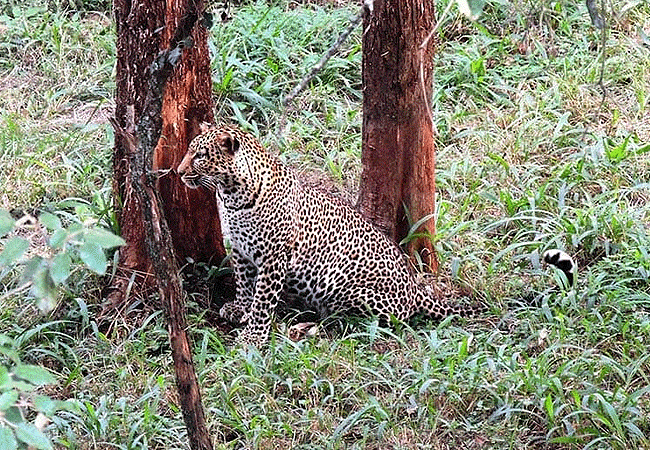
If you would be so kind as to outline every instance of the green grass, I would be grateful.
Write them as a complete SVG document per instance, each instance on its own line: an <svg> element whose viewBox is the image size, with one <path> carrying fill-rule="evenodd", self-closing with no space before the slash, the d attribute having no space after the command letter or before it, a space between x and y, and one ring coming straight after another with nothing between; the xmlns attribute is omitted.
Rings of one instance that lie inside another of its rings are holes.
<svg viewBox="0 0 650 450"><path fill-rule="evenodd" d="M0 172L7 175L0 180L0 207L7 209L14 207L30 209L71 197L81 196L89 200L97 191L110 186L110 170L112 131L106 120L106 106L112 102L113 68L115 55L113 29L108 18L101 14L87 15L50 12L44 7L34 7L25 9L14 8L14 17L4 16L2 22L5 27L0 36L0 68L2 75L3 107L0 111Z"/></svg>
<svg viewBox="0 0 650 450"><path fill-rule="evenodd" d="M508 4L488 1L485 16L474 26L453 13L440 28L433 103L437 131L437 234L434 240L445 276L459 280L489 304L490 312L478 318L382 329L371 321L350 321L321 327L318 336L295 344L278 331L268 350L248 353L229 347L206 313L201 295L193 293L189 318L207 418L216 448L391 449L503 448L522 449L650 448L650 314L650 239L650 120L650 50L638 30L650 35L650 7L645 3L616 2L604 51L582 3L554 2ZM15 7L13 16L0 18L0 209L55 213L67 223L115 225L110 205L112 133L108 123L114 86L114 29L104 13L76 13ZM20 269L1 271L0 327L23 362L48 366L59 382L42 391L56 399L74 399L78 408L56 412L47 430L58 448L189 448L176 396L164 316L139 303L107 323L96 323L104 280L77 267L61 294L56 311L40 316L27 290L10 290L20 284ZM344 29L357 5L260 3L242 5L231 22L214 27L210 44L217 117L252 130L294 167L326 173L347 189L353 189L360 172L360 30L287 110L285 133L277 137L283 99ZM563 247L579 261L577 290L561 292L559 275L538 264L543 250ZM48 240L47 230L25 229L35 252Z"/></svg>

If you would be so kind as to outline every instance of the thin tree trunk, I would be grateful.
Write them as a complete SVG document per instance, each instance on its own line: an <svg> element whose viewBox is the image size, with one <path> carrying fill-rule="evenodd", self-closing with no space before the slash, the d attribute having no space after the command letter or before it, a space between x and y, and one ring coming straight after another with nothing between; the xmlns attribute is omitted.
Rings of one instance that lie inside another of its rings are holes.
<svg viewBox="0 0 650 450"><path fill-rule="evenodd" d="M181 15L170 42L170 49L160 53L146 72L147 86L146 96L140 116L135 127L135 134L121 127L116 119L112 122L116 131L116 140L121 148L126 149L128 156L131 200L138 206L141 213L140 225L144 231L144 245L147 258L151 262L161 299L166 309L178 394L192 450L212 450L212 444L206 426L199 387L194 367L190 343L186 331L187 325L185 317L185 294L179 274L179 269L171 236L154 176L152 171L155 149L161 137L163 98L167 81L182 55L184 46L178 43L186 41L197 20L197 12L189 6Z"/></svg>
<svg viewBox="0 0 650 450"><path fill-rule="evenodd" d="M362 157L363 168L358 205L362 213L399 243L409 232L408 212L414 223L435 211L435 151L432 126L425 99L431 97L434 49L433 39L422 53L422 67L420 66L419 47L434 24L434 0L375 0L373 12L365 17L364 23L362 76L364 99L363 104ZM432 217L421 225L417 236L408 243L407 250L412 254L418 253L424 262L435 272L437 265L433 246L429 237L435 235L435 221Z"/></svg>

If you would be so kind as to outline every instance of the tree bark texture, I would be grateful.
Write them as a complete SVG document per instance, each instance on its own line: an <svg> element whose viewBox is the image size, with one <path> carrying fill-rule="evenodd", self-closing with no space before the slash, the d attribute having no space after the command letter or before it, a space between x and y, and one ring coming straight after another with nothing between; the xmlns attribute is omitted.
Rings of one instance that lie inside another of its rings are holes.
<svg viewBox="0 0 650 450"><path fill-rule="evenodd" d="M186 331L187 325L185 315L185 294L179 274L179 268L170 231L162 207L162 200L157 185L157 175L152 170L154 158L154 149L158 148L164 117L162 113L166 83L181 58L189 36L197 21L197 15L192 4L187 9L180 12L180 19L174 29L174 34L169 40L170 49L159 53L143 76L147 82L145 99L134 133L121 127L116 119L112 122L116 131L116 145L126 150L128 157L130 188L129 195L141 214L139 224L144 231L144 247L146 255L152 266L161 299L166 310L178 393L184 420L192 450L212 450L212 444L207 430L196 373L194 367L190 343Z"/></svg>
<svg viewBox="0 0 650 450"><path fill-rule="evenodd" d="M190 257L198 261L219 260L225 256L215 198L206 191L186 189L174 170L186 152L190 140L197 134L200 122L213 122L211 95L210 61L207 45L207 30L197 25L192 31L193 46L186 50L181 61L170 76L162 107L162 136L154 154L154 169L165 175L159 178L158 186L178 257L182 259ZM114 0L114 10L117 30L116 105L115 117L120 127L132 133L142 113L146 96L149 66L161 50L169 47L172 36L192 0ZM120 256L120 268L150 274L152 267L144 245L144 231L141 221L141 207L130 193L130 181L129 150L116 138L114 154L114 192L119 204L117 210L122 236L127 243Z"/></svg>
<svg viewBox="0 0 650 450"><path fill-rule="evenodd" d="M362 77L363 87L362 161L363 167L358 205L361 212L398 243L410 232L407 211L414 223L435 211L435 151L432 124L426 101L431 98L434 48L433 38L421 52L419 48L434 25L434 0L375 0L372 13L367 15L364 21ZM423 223L414 239L407 244L407 251L411 254L418 253L424 262L435 272L437 265L433 246L429 236L435 235L435 220L431 218Z"/></svg>

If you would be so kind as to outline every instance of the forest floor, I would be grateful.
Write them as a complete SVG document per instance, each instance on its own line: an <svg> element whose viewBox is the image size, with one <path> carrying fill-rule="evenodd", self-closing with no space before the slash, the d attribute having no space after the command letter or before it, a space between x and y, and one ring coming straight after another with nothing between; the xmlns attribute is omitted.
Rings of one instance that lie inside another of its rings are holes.
<svg viewBox="0 0 650 450"><path fill-rule="evenodd" d="M443 277L463 286L489 305L489 312L476 318L405 324L386 330L371 320L325 320L313 337L295 343L285 335L286 321L279 321L269 348L258 352L233 348L213 319L218 293L194 288L188 314L207 419L217 449L609 449L650 448L650 37L650 3L616 0L608 4L605 35L591 24L585 5L561 1L517 2L487 1L483 16L473 24L453 10L440 26L432 106L437 130L437 191L435 243ZM8 251L0 255L0 413L20 401L29 422L39 410L52 418L44 429L56 448L87 449L190 448L176 397L165 318L143 297L101 323L96 320L113 268L113 259L86 251L93 245L108 249L115 243L110 236L89 230L101 227L117 232L111 185L112 128L106 120L112 113L115 82L115 32L109 12L88 10L102 2L87 1L83 12L51 10L45 0L26 6L4 4L0 17L0 207L15 219L30 214L13 232L30 243L20 262L7 265ZM287 132L277 135L283 99L318 60L357 11L355 2L248 2L233 11L233 20L213 27L210 43L216 118L248 128L296 170L324 175L353 198L361 168L361 30L357 31L287 112ZM18 361L48 368L55 381L30 393L21 384L22 400L10 398L3 370ZM561 274L540 265L540 255L548 248L565 248L579 264L576 288L563 291ZM54 295L47 283L24 284L22 262L34 257L61 282ZM188 285L210 286L227 268L192 265ZM74 251L71 260L56 256L61 232ZM47 409L42 396L70 402ZM10 238L0 236L0 247L8 249ZM0 214L0 233L10 219ZM10 420L0 414L0 433ZM33 300L40 292L48 304ZM55 306L45 315L39 307Z"/></svg>

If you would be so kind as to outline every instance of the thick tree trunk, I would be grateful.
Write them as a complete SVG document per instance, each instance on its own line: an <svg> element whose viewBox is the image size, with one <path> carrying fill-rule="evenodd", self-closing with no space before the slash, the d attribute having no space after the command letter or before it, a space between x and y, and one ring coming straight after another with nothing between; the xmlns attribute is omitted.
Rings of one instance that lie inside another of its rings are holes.
<svg viewBox="0 0 650 450"><path fill-rule="evenodd" d="M361 212L397 242L405 238L409 230L407 211L414 223L435 211L435 153L432 124L426 101L431 97L434 48L433 39L421 53L419 48L434 24L434 0L375 0L373 12L364 19L362 78L364 98L363 105L362 158L363 168L358 202ZM431 218L423 223L416 237L408 243L407 250L412 254L418 253L424 262L434 271L438 268L433 247L429 237L435 234L435 220Z"/></svg>
<svg viewBox="0 0 650 450"><path fill-rule="evenodd" d="M116 107L115 116L118 126L132 133L142 113L145 99L149 66L161 49L168 48L171 36L192 0L114 0L114 10L117 30ZM198 126L203 121L212 122L211 81L209 56L207 46L207 31L198 25L192 32L193 46L185 52L182 60L169 79L162 108L162 135L154 156L154 169L163 172L175 168L185 154L189 142L198 132ZM158 186L178 257L183 261L187 256L199 261L219 260L225 255L215 197L202 190L187 190L174 170L160 177ZM128 149L116 138L114 157L114 192L120 204L117 209L121 232L128 245L121 250L120 267L129 271L151 274L151 263L148 259L144 243L144 230L141 221L141 207L130 193L130 173Z"/></svg>
<svg viewBox="0 0 650 450"><path fill-rule="evenodd" d="M116 48L117 53L116 74L116 96L115 119L119 127L134 135L135 125L142 112L147 91L148 76L143 76L147 71L149 66L160 49L161 34L158 30L164 25L165 5L159 1L142 2L127 0L114 0L114 11L117 35ZM113 188L118 204L116 209L122 236L128 244L120 250L120 266L126 269L136 270L145 273L149 272L149 263L144 242L144 231L141 207L129 193L131 187L130 178L129 150L120 139L116 139L113 160L114 175Z"/></svg>

